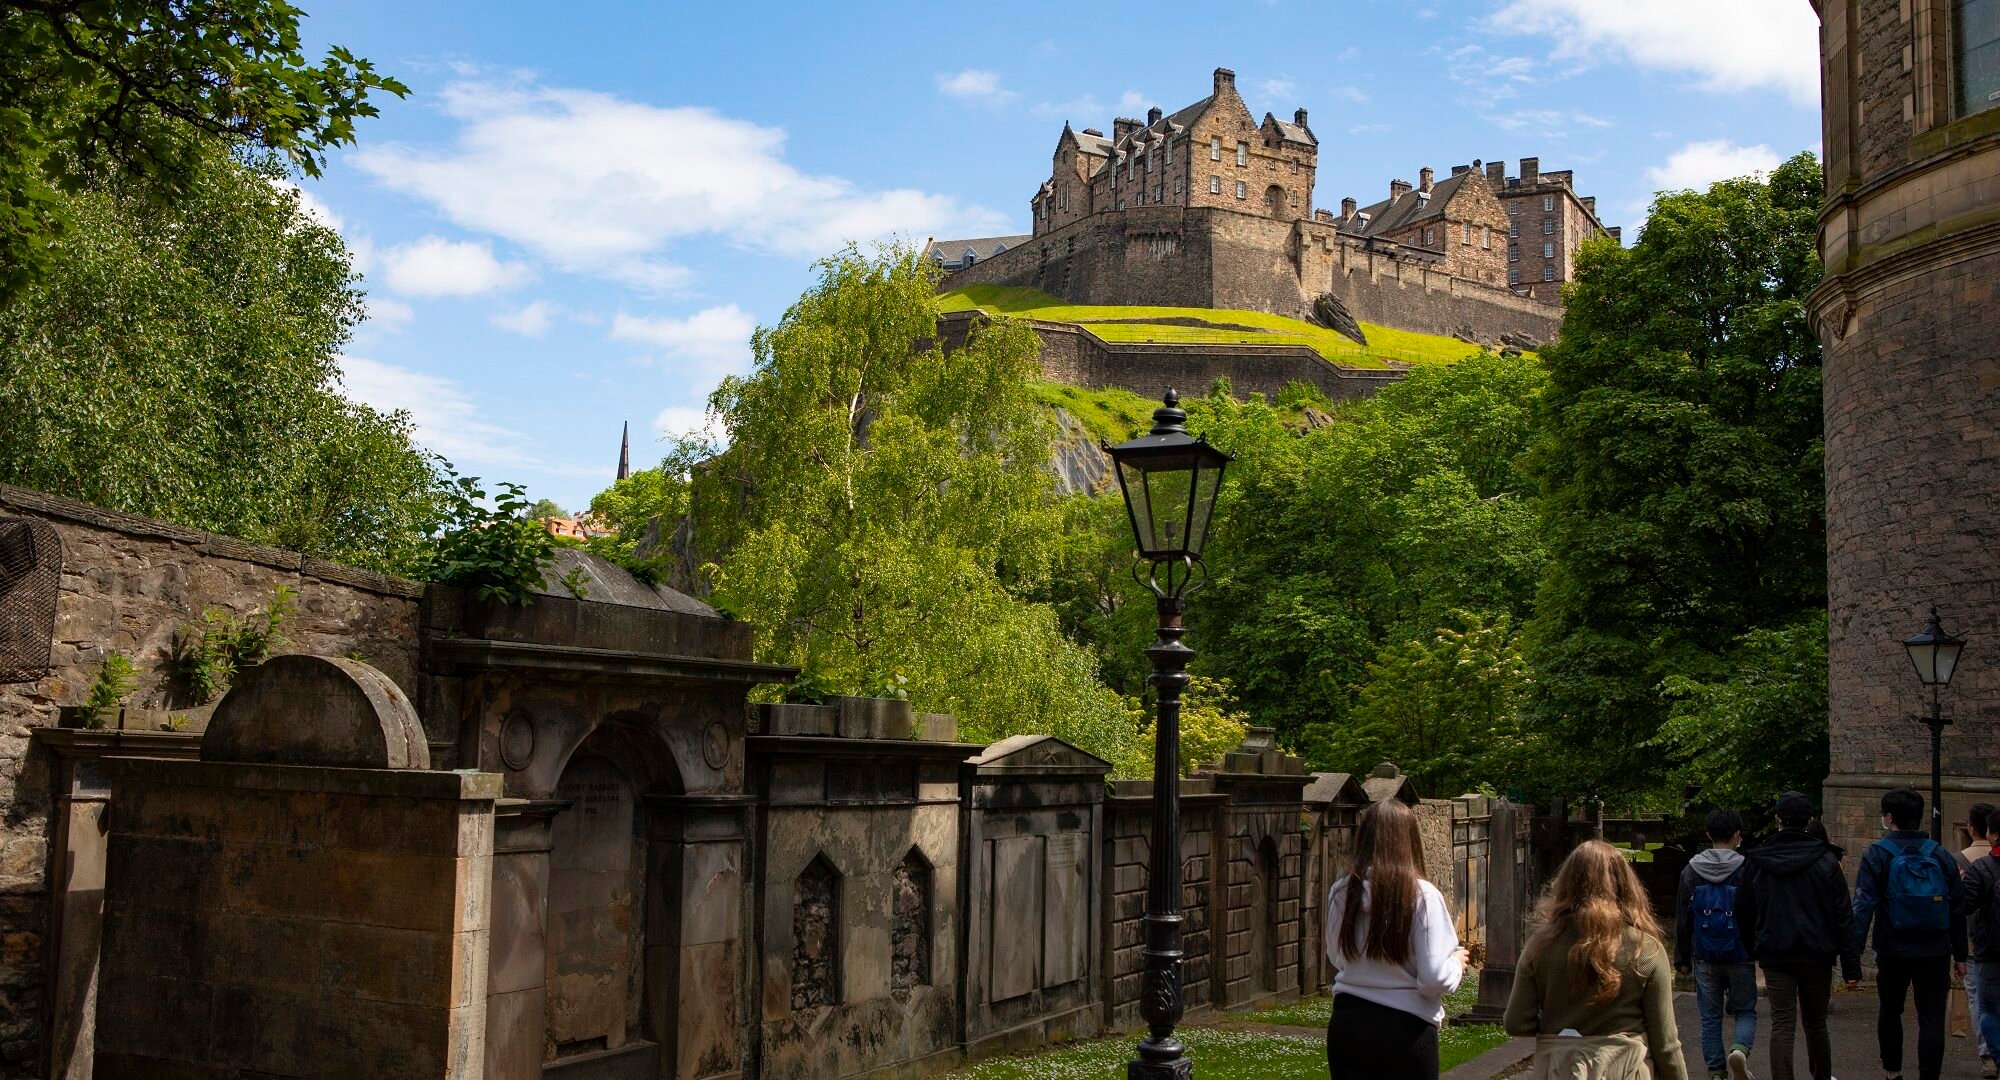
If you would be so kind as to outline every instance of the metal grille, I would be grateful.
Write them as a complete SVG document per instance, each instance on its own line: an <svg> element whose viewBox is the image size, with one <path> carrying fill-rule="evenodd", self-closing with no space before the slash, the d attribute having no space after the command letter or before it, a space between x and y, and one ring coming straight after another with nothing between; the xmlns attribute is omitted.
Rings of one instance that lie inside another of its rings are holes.
<svg viewBox="0 0 2000 1080"><path fill-rule="evenodd" d="M12 517L0 519L0 684L33 681L44 677L48 671L53 640L61 562L61 542L56 530L46 522Z"/></svg>

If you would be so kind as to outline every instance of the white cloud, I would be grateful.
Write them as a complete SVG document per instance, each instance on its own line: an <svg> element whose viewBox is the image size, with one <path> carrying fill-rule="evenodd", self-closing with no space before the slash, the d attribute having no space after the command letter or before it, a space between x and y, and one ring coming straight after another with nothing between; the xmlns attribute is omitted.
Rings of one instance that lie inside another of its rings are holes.
<svg viewBox="0 0 2000 1080"><path fill-rule="evenodd" d="M1126 90L1115 104L1104 102L1091 94L1061 102L1045 102L1035 105L1030 111L1039 116L1065 120L1079 121L1078 127L1109 127L1100 119L1114 114L1120 116L1136 116L1147 108L1147 97L1137 90Z"/></svg>
<svg viewBox="0 0 2000 1080"><path fill-rule="evenodd" d="M1588 64L1609 51L1640 67L1695 74L1712 91L1778 90L1800 107L1816 107L1819 100L1818 23L1808 4L1786 0L1512 0L1487 23L1495 31L1546 34L1555 41L1555 60Z"/></svg>
<svg viewBox="0 0 2000 1080"><path fill-rule="evenodd" d="M531 274L523 263L498 260L487 243L450 241L434 234L411 243L394 247L382 253L385 282L396 292L423 297L470 296L512 287L526 280Z"/></svg>
<svg viewBox="0 0 2000 1080"><path fill-rule="evenodd" d="M1260 96L1267 99L1284 99L1289 98L1295 93L1296 85L1292 79L1284 77L1263 80L1258 87Z"/></svg>
<svg viewBox="0 0 2000 1080"><path fill-rule="evenodd" d="M376 328L391 331L399 331L414 319L414 310L409 304L387 297L374 296L365 299L366 323Z"/></svg>
<svg viewBox="0 0 2000 1080"><path fill-rule="evenodd" d="M522 83L462 82L449 84L440 96L445 114L461 126L449 146L379 144L356 152L353 159L385 187L422 199L453 223L514 242L563 268L657 289L684 284L689 271L666 258L674 240L704 235L787 256L822 256L849 240L868 241L893 235L989 235L1008 227L1006 216L946 196L907 188L868 190L839 177L808 173L785 160L785 132L697 107L660 107L601 93Z"/></svg>
<svg viewBox="0 0 2000 1080"><path fill-rule="evenodd" d="M479 408L464 388L451 379L406 369L364 357L344 355L338 358L346 396L386 412L401 410L409 413L419 442L460 467L470 464L517 466L532 464L531 458L521 450L522 439L513 432L480 419Z"/></svg>
<svg viewBox="0 0 2000 1080"><path fill-rule="evenodd" d="M964 101L988 104L1000 104L1012 100L1018 96L1016 92L1002 87L999 74L990 70L966 69L953 74L939 74L936 78L938 89L947 96Z"/></svg>
<svg viewBox="0 0 2000 1080"><path fill-rule="evenodd" d="M1367 104L1371 99L1370 95L1359 87L1350 85L1332 87L1330 92L1331 96L1356 104Z"/></svg>
<svg viewBox="0 0 2000 1080"><path fill-rule="evenodd" d="M644 344L660 349L669 358L692 362L702 375L717 376L748 371L751 339L756 324L749 314L733 303L702 310L684 318L636 316L621 312L614 317L609 333L612 340Z"/></svg>
<svg viewBox="0 0 2000 1080"><path fill-rule="evenodd" d="M285 179L271 178L268 182L277 190L294 194L303 213L319 225L337 231L343 229L343 219L322 201L300 186Z"/></svg>
<svg viewBox="0 0 2000 1080"><path fill-rule="evenodd" d="M516 310L502 312L493 316L490 321L497 327L519 335L535 338L542 336L550 326L558 308L546 300L536 300Z"/></svg>
<svg viewBox="0 0 2000 1080"><path fill-rule="evenodd" d="M1704 190L1713 182L1756 173L1768 173L1780 163L1778 155L1767 145L1742 146L1726 140L1691 142L1673 153L1664 164L1647 169L1647 179L1656 190Z"/></svg>
<svg viewBox="0 0 2000 1080"><path fill-rule="evenodd" d="M703 408L684 406L667 406L653 419L652 428L660 437L671 438L695 434L718 446L726 442L726 432L718 416L711 415Z"/></svg>

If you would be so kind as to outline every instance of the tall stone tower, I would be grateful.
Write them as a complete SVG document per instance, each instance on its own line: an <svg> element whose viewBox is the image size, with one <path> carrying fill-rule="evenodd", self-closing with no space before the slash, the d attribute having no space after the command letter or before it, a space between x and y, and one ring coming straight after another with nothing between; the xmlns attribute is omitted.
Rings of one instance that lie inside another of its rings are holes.
<svg viewBox="0 0 2000 1080"><path fill-rule="evenodd" d="M1825 801L1828 829L1850 850L1877 835L1880 792L1902 784L1929 791L1928 733L1915 719L1928 703L1900 642L1921 629L1933 603L1947 628L1970 641L1945 701L1944 807L1948 841L1971 802L2000 798L2000 475L2000 308L1993 305L2000 272L2000 65L2000 21L1989 4L1963 0L1812 0L1821 22L1826 202L1820 216L1820 245L1827 277L1809 301L1824 351L1832 760Z"/></svg>

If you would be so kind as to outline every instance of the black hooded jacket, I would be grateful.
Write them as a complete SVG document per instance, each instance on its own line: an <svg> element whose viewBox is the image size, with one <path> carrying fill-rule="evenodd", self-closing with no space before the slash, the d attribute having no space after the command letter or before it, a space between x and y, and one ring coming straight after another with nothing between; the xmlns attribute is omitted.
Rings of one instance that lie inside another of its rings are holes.
<svg viewBox="0 0 2000 1080"><path fill-rule="evenodd" d="M1773 834L1746 854L1746 866L1738 900L1738 921L1750 954L1761 964L1831 964L1837 957L1846 981L1858 980L1862 971L1847 883L1839 862L1839 848L1803 832L1787 830Z"/></svg>

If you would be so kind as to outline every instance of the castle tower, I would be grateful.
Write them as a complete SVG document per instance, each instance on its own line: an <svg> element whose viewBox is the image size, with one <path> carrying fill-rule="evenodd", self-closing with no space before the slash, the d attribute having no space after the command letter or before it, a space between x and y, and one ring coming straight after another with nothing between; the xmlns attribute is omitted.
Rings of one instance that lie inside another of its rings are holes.
<svg viewBox="0 0 2000 1080"><path fill-rule="evenodd" d="M629 421L625 421L621 436L621 446L617 468L616 479L621 480L627 479L630 475L629 460Z"/></svg>
<svg viewBox="0 0 2000 1080"><path fill-rule="evenodd" d="M1828 562L1831 762L1824 798L1828 831L1851 852L1877 834L1880 793L1897 785L1929 790L1929 734L1913 719L1929 705L1900 642L1920 630L1933 603L1947 629L1969 640L1944 702L1943 805L1948 844L1970 803L2000 792L2000 756L1993 749L2000 710L2000 510L2000 324L1991 305L2000 268L2000 218L1993 215L2000 183L2000 147L1988 135L2000 118L2000 82L1988 64L1967 62L1986 41L1962 38L1944 3L1931 0L1812 0L1821 22L1826 202L1818 218L1825 277L1808 301L1822 346Z"/></svg>

